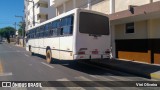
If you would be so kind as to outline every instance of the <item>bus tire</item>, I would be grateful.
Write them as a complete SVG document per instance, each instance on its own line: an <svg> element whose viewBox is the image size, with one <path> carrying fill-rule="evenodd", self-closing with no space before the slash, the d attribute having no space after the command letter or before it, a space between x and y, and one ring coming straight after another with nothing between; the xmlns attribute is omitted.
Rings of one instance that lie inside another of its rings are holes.
<svg viewBox="0 0 160 90"><path fill-rule="evenodd" d="M34 54L34 52L32 52L32 49L30 45L29 47L29 51L31 56L35 55Z"/></svg>
<svg viewBox="0 0 160 90"><path fill-rule="evenodd" d="M46 60L48 64L49 62L49 65L52 61L52 53L50 49L47 49L46 52Z"/></svg>

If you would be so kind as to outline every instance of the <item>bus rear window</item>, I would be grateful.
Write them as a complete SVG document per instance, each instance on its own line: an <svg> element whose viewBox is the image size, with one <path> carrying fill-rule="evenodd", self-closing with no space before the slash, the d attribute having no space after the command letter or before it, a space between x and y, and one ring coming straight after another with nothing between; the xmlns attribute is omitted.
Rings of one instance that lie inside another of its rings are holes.
<svg viewBox="0 0 160 90"><path fill-rule="evenodd" d="M89 34L98 35L109 35L109 18L101 15L90 13L85 12L81 12L80 15L79 31L81 33Z"/></svg>

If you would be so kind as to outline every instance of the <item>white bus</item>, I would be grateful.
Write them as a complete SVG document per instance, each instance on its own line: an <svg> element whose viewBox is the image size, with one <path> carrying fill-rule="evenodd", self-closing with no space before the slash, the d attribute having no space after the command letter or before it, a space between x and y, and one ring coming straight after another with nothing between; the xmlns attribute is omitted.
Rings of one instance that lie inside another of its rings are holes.
<svg viewBox="0 0 160 90"><path fill-rule="evenodd" d="M111 49L110 51L111 43L111 36L109 26L109 20L108 15L97 12L89 10L81 9L76 8L78 9L75 9L60 15L52 19L42 23L39 25L31 29L26 33L27 37L26 44L26 50L31 52L32 54L35 53L42 55L45 55L46 57L47 62L50 63L52 59L53 58L61 60L73 60L86 59L88 60L93 59L97 59L110 58Z"/></svg>

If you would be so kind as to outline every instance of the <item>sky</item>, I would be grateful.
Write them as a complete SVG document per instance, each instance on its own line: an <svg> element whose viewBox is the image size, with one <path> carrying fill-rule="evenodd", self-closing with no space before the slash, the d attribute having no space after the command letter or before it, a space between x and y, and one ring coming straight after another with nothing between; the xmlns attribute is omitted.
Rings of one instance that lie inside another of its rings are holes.
<svg viewBox="0 0 160 90"><path fill-rule="evenodd" d="M16 18L15 15L20 16L24 16L24 0L1 0L0 5L0 28L7 27L5 26L10 26L15 27L14 23L16 23L14 22L18 23L23 19L19 18ZM18 25L17 28L18 30Z"/></svg>

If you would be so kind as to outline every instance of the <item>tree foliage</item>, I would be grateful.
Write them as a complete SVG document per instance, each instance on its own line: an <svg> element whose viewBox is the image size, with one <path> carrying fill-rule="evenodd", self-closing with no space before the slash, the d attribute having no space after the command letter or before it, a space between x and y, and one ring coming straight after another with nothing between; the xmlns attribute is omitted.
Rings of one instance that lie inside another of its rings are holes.
<svg viewBox="0 0 160 90"><path fill-rule="evenodd" d="M0 31L0 35L8 40L8 42L10 42L9 39L11 37L13 37L13 34L14 36L16 31L15 28L9 26L7 27L1 28Z"/></svg>
<svg viewBox="0 0 160 90"><path fill-rule="evenodd" d="M18 27L19 25L18 34L20 36L22 36L22 32L24 29L24 23L23 22L19 22L19 23ZM24 34L25 36L25 31Z"/></svg>

